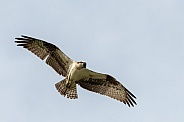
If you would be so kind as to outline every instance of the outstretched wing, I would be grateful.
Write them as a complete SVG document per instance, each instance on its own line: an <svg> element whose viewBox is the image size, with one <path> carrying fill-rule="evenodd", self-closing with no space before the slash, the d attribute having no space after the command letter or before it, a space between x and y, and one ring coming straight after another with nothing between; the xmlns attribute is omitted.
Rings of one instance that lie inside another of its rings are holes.
<svg viewBox="0 0 184 122"><path fill-rule="evenodd" d="M16 46L22 46L30 51L36 55L43 60L46 59L46 63L52 67L57 73L61 75L66 76L68 70L70 65L73 61L74 60L72 60L62 52L59 48L52 44L38 39L22 35L22 37L20 38L15 38L16 40L20 40L18 41L14 41L19 44Z"/></svg>
<svg viewBox="0 0 184 122"><path fill-rule="evenodd" d="M90 77L85 77L85 78L80 80L76 82L78 84L83 88L93 92L99 93L103 95L105 95L120 101L124 103L124 104L128 104L129 107L132 106L136 105L136 103L134 99L136 99L136 97L128 90L119 82L116 79L109 75L94 72L92 71L87 69L85 70L86 74Z"/></svg>

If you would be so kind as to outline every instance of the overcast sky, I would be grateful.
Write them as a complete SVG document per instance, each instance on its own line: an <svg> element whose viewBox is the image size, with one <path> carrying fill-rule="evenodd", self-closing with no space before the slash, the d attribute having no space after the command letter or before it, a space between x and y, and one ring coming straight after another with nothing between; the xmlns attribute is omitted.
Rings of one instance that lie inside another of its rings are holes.
<svg viewBox="0 0 184 122"><path fill-rule="evenodd" d="M180 122L184 121L184 25L184 0L86 0L33 0L29 1L21 0L0 0L0 49L1 53L0 64L0 122L87 122L136 122ZM72 59L78 61L86 61L89 69L114 76L118 80L137 97L136 101L138 105L132 108L130 108L122 103L111 98L87 91L78 86L78 92L79 98L76 100L70 100L60 95L55 88L55 84L64 78L58 75L54 70L30 52L20 47L16 46L14 37L18 37L22 34L38 38L43 39L56 45Z"/></svg>

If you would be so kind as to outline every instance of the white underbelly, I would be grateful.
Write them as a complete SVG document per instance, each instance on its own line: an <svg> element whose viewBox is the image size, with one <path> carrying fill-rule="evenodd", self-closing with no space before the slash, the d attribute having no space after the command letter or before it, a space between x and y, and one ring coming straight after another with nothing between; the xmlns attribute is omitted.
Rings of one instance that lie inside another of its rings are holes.
<svg viewBox="0 0 184 122"><path fill-rule="evenodd" d="M81 76L80 72L80 70L79 72L76 68L76 70L73 70L70 76L70 80L72 81L76 81L80 79L80 74Z"/></svg>

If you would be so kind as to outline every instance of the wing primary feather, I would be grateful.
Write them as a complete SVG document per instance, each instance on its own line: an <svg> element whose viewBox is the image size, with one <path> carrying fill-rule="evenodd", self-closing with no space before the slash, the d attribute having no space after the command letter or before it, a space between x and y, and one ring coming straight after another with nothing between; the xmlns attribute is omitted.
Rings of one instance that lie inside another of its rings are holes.
<svg viewBox="0 0 184 122"><path fill-rule="evenodd" d="M130 94L133 98L137 99L136 98L129 90L125 88L125 89L129 95Z"/></svg>
<svg viewBox="0 0 184 122"><path fill-rule="evenodd" d="M128 94L127 95L128 99L130 99L133 103L137 105L137 104L133 98Z"/></svg>
<svg viewBox="0 0 184 122"><path fill-rule="evenodd" d="M27 44L19 44L16 46L23 46L23 47Z"/></svg>
<svg viewBox="0 0 184 122"><path fill-rule="evenodd" d="M20 38L16 38L14 39L21 40L25 40L30 41L31 40L35 40L35 38L34 38L27 36L23 36L23 34ZM36 39L36 40L40 40L38 39Z"/></svg>
<svg viewBox="0 0 184 122"><path fill-rule="evenodd" d="M134 106L132 102L132 99L128 98L127 101L128 99L128 103L129 103L133 106Z"/></svg>
<svg viewBox="0 0 184 122"><path fill-rule="evenodd" d="M34 40L36 39L35 38L29 36L21 35L21 37L32 40ZM37 39L36 40L40 40L41 39Z"/></svg>
<svg viewBox="0 0 184 122"><path fill-rule="evenodd" d="M125 100L128 106L130 107L130 104L128 100L127 99Z"/></svg>
<svg viewBox="0 0 184 122"><path fill-rule="evenodd" d="M123 102L126 106L126 103L123 99Z"/></svg>
<svg viewBox="0 0 184 122"><path fill-rule="evenodd" d="M17 43L28 43L29 41L22 38L16 38L14 39L21 40L25 40L23 41L14 41Z"/></svg>

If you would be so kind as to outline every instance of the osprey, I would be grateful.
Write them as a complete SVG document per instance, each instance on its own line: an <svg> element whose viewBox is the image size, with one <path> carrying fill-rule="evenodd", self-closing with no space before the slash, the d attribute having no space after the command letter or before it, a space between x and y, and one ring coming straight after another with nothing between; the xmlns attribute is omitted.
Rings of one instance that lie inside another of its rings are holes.
<svg viewBox="0 0 184 122"><path fill-rule="evenodd" d="M78 62L74 61L71 59L66 55L56 46L52 44L45 41L27 36L22 35L21 38L15 38L15 39L20 41L14 41L19 44L16 45L18 46L22 46L22 47L27 49L36 55L43 60L45 60L47 64L51 66L58 74L63 76L66 78L55 84L55 86L58 91L61 95L66 96L71 99L78 99L76 84L80 85L81 87L90 91L105 95L120 101L129 106L134 106L136 97L127 89L119 82L113 77L109 75L95 72L90 70L86 68L86 62L82 62L82 61Z"/></svg>

